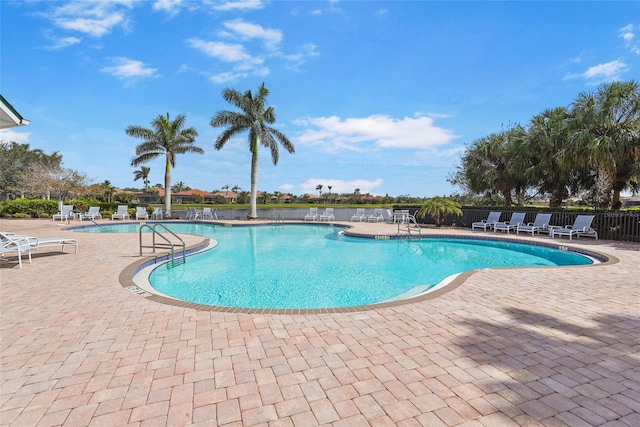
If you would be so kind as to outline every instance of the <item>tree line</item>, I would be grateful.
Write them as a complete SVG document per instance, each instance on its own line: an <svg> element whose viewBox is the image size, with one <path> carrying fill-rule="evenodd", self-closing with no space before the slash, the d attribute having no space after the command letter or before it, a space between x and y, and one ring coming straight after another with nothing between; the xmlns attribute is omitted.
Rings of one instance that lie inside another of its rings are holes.
<svg viewBox="0 0 640 427"><path fill-rule="evenodd" d="M531 118L526 126L516 124L476 140L466 148L455 173L448 178L449 182L462 188L467 195L481 196L490 203L500 199L505 205L520 204L534 197L548 197L550 208L559 207L567 198L578 196L595 208L619 210L621 206L620 195L625 188L637 193L640 189L640 85L634 80L625 82L618 81L602 84L594 91L580 93L568 107L549 108Z"/></svg>

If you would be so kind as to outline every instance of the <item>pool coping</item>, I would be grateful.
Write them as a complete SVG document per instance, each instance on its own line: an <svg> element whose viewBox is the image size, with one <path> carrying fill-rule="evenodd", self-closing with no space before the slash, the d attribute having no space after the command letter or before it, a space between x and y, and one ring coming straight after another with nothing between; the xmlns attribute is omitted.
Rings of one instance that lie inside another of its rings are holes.
<svg viewBox="0 0 640 427"><path fill-rule="evenodd" d="M403 239L440 239L463 240L488 240L524 244L574 252L592 258L598 261L588 265L532 267L503 267L485 268L470 270L447 277L437 284L423 292L406 298L350 307L283 309L248 308L208 305L189 302L150 292L137 285L134 279L135 275L143 269L152 265L166 262L171 258L170 253L154 256L148 256L129 265L119 274L119 282L123 288L136 295L158 303L184 308L188 308L203 311L210 311L230 313L284 315L310 314L349 313L396 307L403 305L411 304L438 297L459 287L478 271L497 269L548 268L585 268L616 264L620 260L612 255L584 249L568 245L526 240L501 236L454 235L442 234L423 235L418 237L398 234L388 235L348 232L354 225L335 222L295 222L291 221L279 222L275 224L271 222L231 224L226 222L212 221L180 221L179 223L209 224L229 227L295 225L311 224L316 225L345 227L345 235L353 237L375 239ZM205 238L199 243L186 248L187 256L209 249L211 242L211 238ZM71 228L78 229L97 226L92 225ZM128 222L123 224L139 224L139 222ZM177 222L175 221L156 221L160 222Z"/></svg>

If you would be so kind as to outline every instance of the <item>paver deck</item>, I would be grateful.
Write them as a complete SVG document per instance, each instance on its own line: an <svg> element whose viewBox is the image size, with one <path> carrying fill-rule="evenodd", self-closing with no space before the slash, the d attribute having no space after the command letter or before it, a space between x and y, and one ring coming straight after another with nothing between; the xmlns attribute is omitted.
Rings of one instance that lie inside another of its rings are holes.
<svg viewBox="0 0 640 427"><path fill-rule="evenodd" d="M118 275L138 258L137 234L95 234L67 232L60 224L45 220L0 220L0 229L40 237L71 236L79 241L78 254L43 249L19 270L15 262L0 260L0 426L155 426L159 425L244 426L415 426L453 426L580 425L640 426L640 245L582 239L562 243L611 255L620 262L583 267L502 269L482 270L471 275L462 285L438 297L402 305L354 312L294 315L236 313L198 310L159 303L123 289ZM362 233L394 233L392 224L354 224ZM470 234L467 230L436 231L437 233ZM187 236L188 244L198 243L201 238Z"/></svg>

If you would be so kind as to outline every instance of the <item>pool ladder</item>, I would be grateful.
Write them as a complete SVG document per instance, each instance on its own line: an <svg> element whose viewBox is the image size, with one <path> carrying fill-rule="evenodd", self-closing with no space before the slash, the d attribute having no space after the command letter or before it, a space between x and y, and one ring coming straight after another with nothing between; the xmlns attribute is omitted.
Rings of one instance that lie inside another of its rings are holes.
<svg viewBox="0 0 640 427"><path fill-rule="evenodd" d="M417 231L417 236L414 237L419 238L421 237L421 229L415 218L415 215L405 214L407 215L403 215L402 221L398 222L398 235L406 231L409 238L413 237L412 232Z"/></svg>
<svg viewBox="0 0 640 427"><path fill-rule="evenodd" d="M143 248L152 248L155 254L156 248L165 249L171 249L171 257L170 261L167 265L168 269L185 263L186 257L186 246L183 240L164 225L160 223L157 223L152 226L146 224L142 224L139 230L139 237L140 255L141 257ZM152 232L152 245L143 245L142 238L142 231L147 228ZM180 243L175 244L155 228L159 227L177 239ZM175 252L176 246L181 247L181 256ZM158 236L165 242L156 242L156 236Z"/></svg>

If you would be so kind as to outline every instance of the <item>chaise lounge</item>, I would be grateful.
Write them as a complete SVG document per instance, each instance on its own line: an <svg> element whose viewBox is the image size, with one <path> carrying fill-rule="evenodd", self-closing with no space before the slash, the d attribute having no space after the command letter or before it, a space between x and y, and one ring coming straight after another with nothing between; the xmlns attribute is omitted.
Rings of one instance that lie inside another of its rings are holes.
<svg viewBox="0 0 640 427"><path fill-rule="evenodd" d="M552 239L557 235L560 236L568 236L571 241L573 236L579 237L581 236L594 237L597 241L597 232L590 226L595 216L596 215L578 215L575 220L573 225L569 225L559 228L551 228L550 233Z"/></svg>
<svg viewBox="0 0 640 427"><path fill-rule="evenodd" d="M494 233L498 231L506 231L508 235L511 230L516 231L518 226L524 223L524 220L526 213L513 213L509 221L502 222L498 222L494 224Z"/></svg>
<svg viewBox="0 0 640 427"><path fill-rule="evenodd" d="M523 224L518 225L516 230L516 234L519 234L520 231L523 231L527 233L531 233L533 237L536 233L545 232L549 232L549 224L552 214L546 214L538 213L535 218L533 223Z"/></svg>
<svg viewBox="0 0 640 427"><path fill-rule="evenodd" d="M502 212L490 212L487 219L477 222L472 222L472 230L479 228L483 229L483 231L487 231L487 229L493 229L496 223L498 223Z"/></svg>

